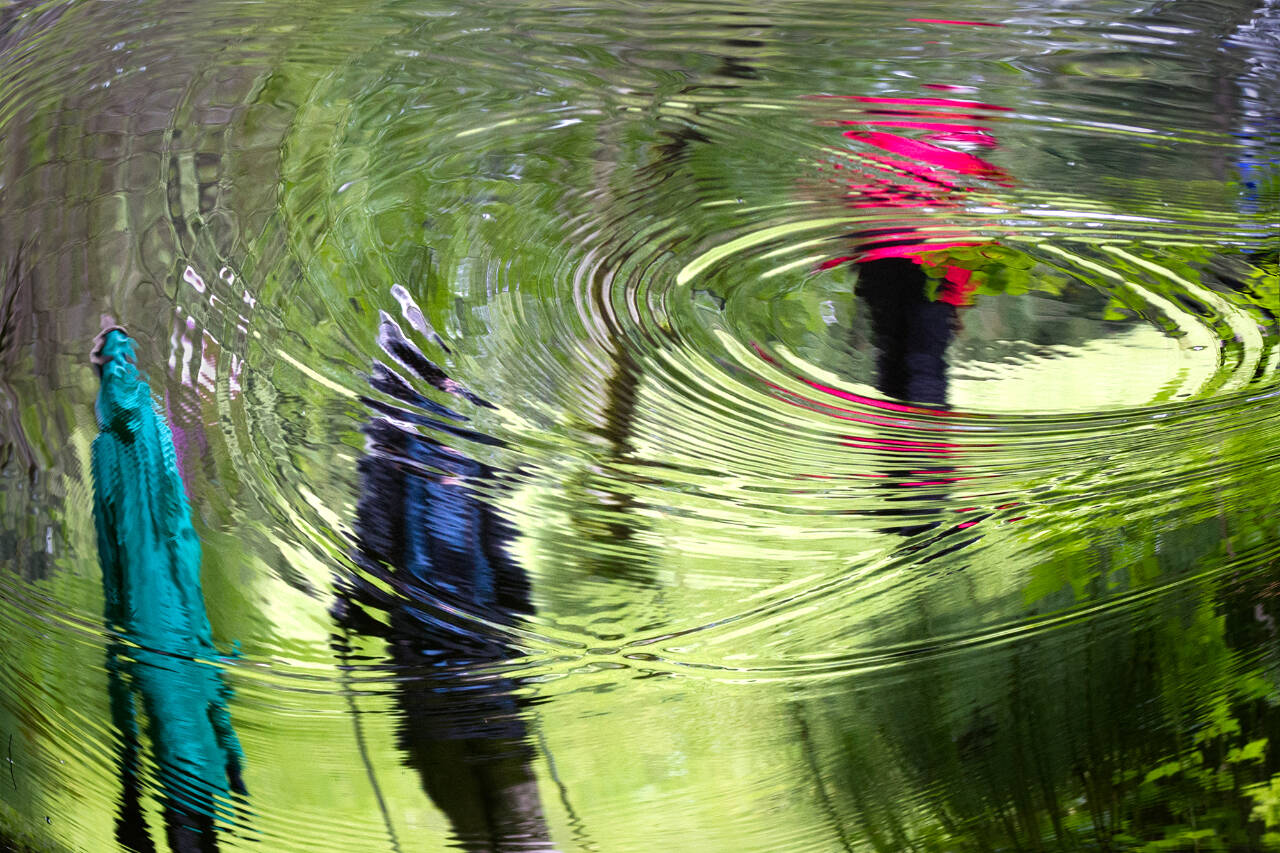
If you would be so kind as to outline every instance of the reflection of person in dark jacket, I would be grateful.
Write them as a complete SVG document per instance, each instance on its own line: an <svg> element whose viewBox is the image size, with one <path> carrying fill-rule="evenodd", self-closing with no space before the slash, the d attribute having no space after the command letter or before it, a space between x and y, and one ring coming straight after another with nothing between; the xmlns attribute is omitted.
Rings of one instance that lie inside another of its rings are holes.
<svg viewBox="0 0 1280 853"><path fill-rule="evenodd" d="M135 697L141 697L159 770L169 844L174 851L215 850L214 818L229 791L245 793L241 777L242 753L226 708L230 690L209 660L216 655L201 589L199 541L192 526L168 426L157 413L148 386L136 367L134 342L117 326L100 334L91 357L101 380L96 409L100 432L91 446L95 521L103 580L106 624L116 637L106 649L112 719L120 735L121 773L125 788L116 832L121 845L139 851L152 849L139 804L138 748Z"/></svg>
<svg viewBox="0 0 1280 853"><path fill-rule="evenodd" d="M414 428L410 423L484 439L450 424L459 416L420 395L385 365L377 364L373 375L373 387L396 398L405 408L369 401L375 409L393 417L376 417L365 427L368 455L360 461L361 490L356 527L359 548L356 557L365 576L342 592L334 610L343 628L386 637L399 686L399 743L432 801L445 813L459 842L468 850L550 849L520 702L513 681L492 674L493 666L518 654L498 633L532 610L526 575L508 551L514 531L482 493L494 480L493 470ZM389 318L384 318L381 339L386 350L419 378L443 390L472 398L439 372ZM388 611L389 626L371 618L365 608ZM366 581L374 577L393 590L389 595Z"/></svg>

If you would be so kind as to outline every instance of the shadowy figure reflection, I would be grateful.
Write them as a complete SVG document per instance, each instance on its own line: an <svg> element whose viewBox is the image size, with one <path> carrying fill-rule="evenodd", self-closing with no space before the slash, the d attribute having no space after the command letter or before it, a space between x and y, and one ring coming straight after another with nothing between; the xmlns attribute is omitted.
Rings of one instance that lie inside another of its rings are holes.
<svg viewBox="0 0 1280 853"><path fill-rule="evenodd" d="M520 653L473 617L501 626L532 612L527 577L508 551L515 531L480 493L494 483L494 470L412 427L412 423L482 442L491 440L449 423L463 418L422 396L385 364L376 363L370 384L406 405L404 409L367 399L370 406L393 417L376 417L365 426L368 454L360 461L361 491L355 528L360 548L355 557L366 575L340 591L333 612L344 630L385 637L399 684L399 744L432 801L445 814L464 849L478 851L552 850L532 766L533 758L514 681L494 674L495 665ZM380 337L384 350L418 378L440 390L487 405L449 380L384 314ZM375 620L365 607L387 612L388 625ZM372 578L392 588L388 595L369 582Z"/></svg>
<svg viewBox="0 0 1280 853"><path fill-rule="evenodd" d="M1013 184L1007 172L972 151L996 147L988 126L1005 107L929 94L921 97L820 96L823 105L839 105L838 118L822 120L823 125L838 128L847 145L829 148L819 170L842 197L843 204L874 225L847 235L849 254L822 262L822 270L851 263L857 270L855 293L867 312L876 361L873 384L883 399L856 398L865 405L894 413L931 411L941 414L949 408L947 352L958 329L960 310L971 303L977 286L973 253L994 244L966 222L975 191L986 195ZM936 417L916 417L914 429L924 440L864 436L857 440L862 446L880 446L889 465L885 485L897 493L884 499L894 505L873 513L906 521L882 529L910 537L936 528L937 523L923 518L937 515L946 495L937 490L957 480L952 445ZM849 400L852 396L810 382L818 388Z"/></svg>
<svg viewBox="0 0 1280 853"><path fill-rule="evenodd" d="M91 357L101 381L96 407L99 432L92 445L94 513L103 582L106 624L116 637L106 648L111 714L120 737L119 770L124 788L116 826L117 841L128 850L154 851L141 809L136 698L141 699L158 767L169 847L174 851L216 851L214 819L229 791L245 794L241 773L242 752L226 707L231 691L209 659L216 655L201 589L199 540L191 524L184 488L177 470L171 432L155 408L147 382L138 372L134 343L120 327L110 327L99 334Z"/></svg>
<svg viewBox="0 0 1280 853"><path fill-rule="evenodd" d="M969 150L995 148L996 140L987 128L992 118L1008 108L976 101L932 96L911 98L842 96L822 100L845 105L851 118L823 123L838 127L852 148L830 149L829 180L844 197L844 205L862 214L873 213L880 224L849 235L854 253L823 262L823 269L851 262L858 268L857 292L868 307L878 356L876 388L887 396L930 407L947 406L946 352L957 326L958 309L970 302L976 286L971 271L954 263L953 250L990 246L990 241L965 226L948 224L950 216L962 213L973 192L1011 186L1012 180L1001 168ZM935 268L937 286L931 293L925 267Z"/></svg>

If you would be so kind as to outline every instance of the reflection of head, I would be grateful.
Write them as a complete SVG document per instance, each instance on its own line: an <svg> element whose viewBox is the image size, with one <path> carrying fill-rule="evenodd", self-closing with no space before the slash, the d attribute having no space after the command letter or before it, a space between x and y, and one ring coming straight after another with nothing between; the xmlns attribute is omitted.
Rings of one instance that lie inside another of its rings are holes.
<svg viewBox="0 0 1280 853"><path fill-rule="evenodd" d="M104 328L94 339L94 345L90 355L90 361L93 365L97 374L101 379L104 366L117 357L122 357L132 360L136 359L132 340L128 336L124 328L117 325L111 325Z"/></svg>
<svg viewBox="0 0 1280 853"><path fill-rule="evenodd" d="M138 428L138 412L150 408L150 397L148 388L136 365L136 346L121 327L111 327L98 334L90 357L101 382L97 405L97 414L100 428L105 431L133 433Z"/></svg>

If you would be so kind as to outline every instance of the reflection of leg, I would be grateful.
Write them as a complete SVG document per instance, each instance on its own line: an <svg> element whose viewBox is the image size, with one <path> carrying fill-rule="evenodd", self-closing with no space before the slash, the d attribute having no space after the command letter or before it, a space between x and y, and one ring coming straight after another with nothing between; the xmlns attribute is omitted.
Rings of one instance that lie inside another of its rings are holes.
<svg viewBox="0 0 1280 853"><path fill-rule="evenodd" d="M910 312L914 301L923 298L923 280L916 284L913 277L920 272L914 263L900 259L886 259L860 264L857 291L868 306L873 343L877 351L876 388L888 397L905 398L908 381L906 366L906 355Z"/></svg>
<svg viewBox="0 0 1280 853"><path fill-rule="evenodd" d="M212 816L195 813L174 804L167 804L165 810L166 832L170 849L174 853L216 853L218 848Z"/></svg>
<svg viewBox="0 0 1280 853"><path fill-rule="evenodd" d="M949 303L929 300L926 294L926 277L920 265L903 258L887 258L860 264L857 291L868 306L874 346L878 350L876 386L886 396L929 405L945 405L947 393L946 352L953 334L956 308Z"/></svg>
<svg viewBox="0 0 1280 853"><path fill-rule="evenodd" d="M888 258L860 264L857 292L867 305L877 358L876 387L883 395L937 408L946 405L948 387L946 353L954 333L956 306L927 298L927 280L921 266L903 258ZM931 462L892 472L894 495L885 500L906 505L881 511L889 517L936 516L945 493L923 490L941 487L952 475L953 467ZM923 521L885 527L883 531L910 537L935 529L937 521Z"/></svg>
<svg viewBox="0 0 1280 853"><path fill-rule="evenodd" d="M403 715L398 745L406 752L406 763L418 772L425 792L447 817L457 837L471 849L497 851L551 848L533 769L534 752L526 742L526 731L517 699L499 682L463 684L455 681L443 682L429 678L404 680L399 702ZM394 643L393 658L403 671L412 672L415 664L421 665L421 651L410 642Z"/></svg>
<svg viewBox="0 0 1280 853"><path fill-rule="evenodd" d="M238 738L233 728L227 703L232 695L231 689L222 678L220 673L214 676L217 683L216 698L209 708L209 716L218 743L226 757L226 773L230 790L241 795L248 794L243 779L243 752Z"/></svg>
<svg viewBox="0 0 1280 853"><path fill-rule="evenodd" d="M148 832L140 802L140 781L138 777L140 753L133 693L123 671L124 663L118 658L119 650L114 646L109 648L107 661L109 701L113 724L119 737L118 766L122 787L121 799L116 819L115 832L116 838L121 847L134 853L154 853L155 848Z"/></svg>
<svg viewBox="0 0 1280 853"><path fill-rule="evenodd" d="M948 302L922 300L914 306L909 333L910 343L906 358L906 369L909 377L905 396L909 401L944 407L947 401L947 369L946 354L954 329L956 308Z"/></svg>
<svg viewBox="0 0 1280 853"><path fill-rule="evenodd" d="M136 853L154 853L155 847L148 831L140 802L140 791L137 778L131 775L124 782L122 797L116 820L115 833L117 841L123 849Z"/></svg>
<svg viewBox="0 0 1280 853"><path fill-rule="evenodd" d="M521 740L512 738L467 738L437 737L416 728L405 732L402 744L409 754L409 762L421 776L423 787L433 803L445 813L457 838L470 849L495 851L547 848L549 836L531 764L532 753Z"/></svg>

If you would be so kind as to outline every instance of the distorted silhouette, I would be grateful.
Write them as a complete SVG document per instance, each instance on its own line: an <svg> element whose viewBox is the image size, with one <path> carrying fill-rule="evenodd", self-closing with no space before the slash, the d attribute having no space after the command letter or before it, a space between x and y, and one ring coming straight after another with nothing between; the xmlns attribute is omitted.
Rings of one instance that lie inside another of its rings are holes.
<svg viewBox="0 0 1280 853"><path fill-rule="evenodd" d="M138 370L134 343L120 327L109 327L98 336L92 357L101 382L96 407L99 432L92 445L94 515L103 580L106 623L113 636L106 650L111 714L120 739L119 770L124 788L116 829L118 841L129 850L154 850L141 810L137 700L141 700L158 769L169 846L175 851L209 851L217 849L215 820L229 792L245 793L241 770L242 752L226 707L231 692L211 660L217 656L201 590L199 541L192 524L168 426L158 414L147 383Z"/></svg>
<svg viewBox="0 0 1280 853"><path fill-rule="evenodd" d="M344 630L382 636L388 642L400 713L398 742L433 803L447 816L456 837L467 850L500 851L550 849L517 683L496 673L497 666L519 654L500 633L532 612L528 580L510 551L514 530L485 494L498 487L496 471L416 427L485 443L493 442L458 425L463 417L414 390L410 383L385 364L374 364L372 387L398 401L394 405L371 399L365 401L381 415L366 423L367 453L360 463L361 489L355 526L361 575L342 585L333 611ZM446 376L384 314L379 341L386 352L412 374L438 390L485 405ZM387 624L373 618L371 611L385 612Z"/></svg>
<svg viewBox="0 0 1280 853"><path fill-rule="evenodd" d="M823 262L823 269L853 262L858 271L857 293L868 308L877 359L876 388L886 396L931 407L944 407L947 402L946 351L956 330L958 309L971 301L975 285L971 272L948 258L948 251L991 245L989 240L968 227L951 221L978 192L1012 185L1009 175L993 163L965 149L992 149L997 142L987 128L992 119L1009 108L981 102L944 97L891 97L841 96L822 100L851 107L853 117L823 123L839 128L851 148L832 148L821 166L849 209L877 214L874 227L846 235L851 253ZM927 267L936 267L936 288L930 288Z"/></svg>
<svg viewBox="0 0 1280 853"><path fill-rule="evenodd" d="M1253 246L1249 256L1256 263L1274 265L1280 262L1280 228L1276 224L1280 219L1280 3L1264 2L1257 6L1252 17L1226 39L1226 48L1241 57L1245 72L1237 79L1239 126L1236 134L1240 142L1238 165L1240 179L1242 212L1268 220L1272 226L1259 245Z"/></svg>
<svg viewBox="0 0 1280 853"><path fill-rule="evenodd" d="M874 386L883 399L868 399L810 382L816 389L889 412L944 413L949 407L948 350L958 330L961 309L973 302L978 281L958 256L995 245L977 227L966 209L977 196L990 201L1013 181L1006 171L973 151L997 147L989 124L1009 108L986 103L930 94L922 97L840 96L818 98L821 103L842 105L842 118L821 123L839 129L847 147L830 147L820 168L828 184L840 194L842 205L864 217L872 212L872 226L844 235L848 254L823 261L823 270L851 263L856 271L855 293L867 316L875 355ZM907 520L882 529L909 536L935 529L937 522L910 518L936 516L945 496L940 490L960 477L953 456L957 446L949 439L943 422L919 416L911 429L918 437L884 439L876 435L856 437L858 444L882 450L887 468L885 506L871 514ZM947 91L954 87L932 84L929 89ZM970 527L975 519L967 519L958 528Z"/></svg>

